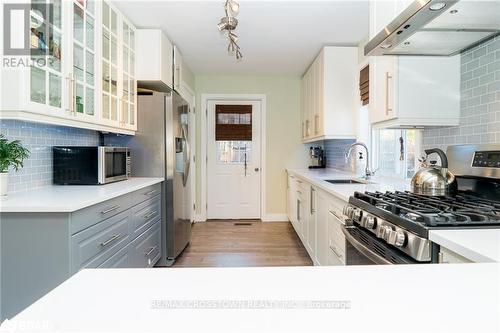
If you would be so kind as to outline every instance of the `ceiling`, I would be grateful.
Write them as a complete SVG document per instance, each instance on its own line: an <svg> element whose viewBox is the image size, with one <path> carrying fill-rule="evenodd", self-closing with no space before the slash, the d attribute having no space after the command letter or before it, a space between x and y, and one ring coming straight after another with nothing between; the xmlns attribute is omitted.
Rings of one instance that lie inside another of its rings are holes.
<svg viewBox="0 0 500 333"><path fill-rule="evenodd" d="M356 45L368 35L369 23L369 1L244 1L240 1L239 25L236 31L244 58L238 61L227 53L227 38L218 31L216 25L224 14L223 0L211 1L173 1L129 0L113 2L138 28L161 28L172 42L178 46L187 64L196 75L302 75L323 45Z"/></svg>

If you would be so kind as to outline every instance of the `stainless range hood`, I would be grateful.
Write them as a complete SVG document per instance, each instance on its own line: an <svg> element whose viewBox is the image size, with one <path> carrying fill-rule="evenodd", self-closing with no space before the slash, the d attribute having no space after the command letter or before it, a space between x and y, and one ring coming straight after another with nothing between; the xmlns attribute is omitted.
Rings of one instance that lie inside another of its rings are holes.
<svg viewBox="0 0 500 333"><path fill-rule="evenodd" d="M475 45L500 33L500 0L416 0L370 41L365 47L365 55L369 56L392 55L399 55L448 56L455 55Z"/></svg>

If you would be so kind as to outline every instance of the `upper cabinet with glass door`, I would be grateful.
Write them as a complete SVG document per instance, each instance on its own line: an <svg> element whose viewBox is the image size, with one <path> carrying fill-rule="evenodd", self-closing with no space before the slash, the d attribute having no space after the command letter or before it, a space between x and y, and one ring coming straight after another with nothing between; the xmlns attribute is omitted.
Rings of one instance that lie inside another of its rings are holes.
<svg viewBox="0 0 500 333"><path fill-rule="evenodd" d="M122 52L122 72L121 70L122 80L121 117L121 126L129 129L136 130L137 128L137 111L136 113L137 97L136 92L137 90L135 44L135 33L136 31L132 24L123 17L121 21L122 33L122 42L121 46Z"/></svg>
<svg viewBox="0 0 500 333"><path fill-rule="evenodd" d="M96 95L97 91L96 67L95 60L97 58L96 49L96 41L98 38L96 31L96 5L95 1L87 0L75 0L67 3L71 6L72 36L71 47L73 63L70 69L71 91L69 95L71 98L71 103L69 107L73 115L82 119L82 120L94 122L98 120L97 115Z"/></svg>
<svg viewBox="0 0 500 333"><path fill-rule="evenodd" d="M113 7L109 5L106 1L102 1L102 14L101 37L102 43L101 74L102 78L101 83L102 90L101 99L101 117L103 121L113 126L119 126L120 122L119 115L119 100L120 96L118 88L119 54L119 41L118 18L118 11Z"/></svg>
<svg viewBox="0 0 500 333"><path fill-rule="evenodd" d="M134 134L136 128L135 29L128 22L126 36L121 22L125 20L116 8L103 1L87 0L39 0L28 3L28 15L24 17L24 21L29 20L30 26L27 36L23 35L23 19L16 17L14 22L19 22L19 29L12 29L11 40L24 40L26 53L16 55L25 65L14 68L2 68L1 73L0 119L15 119L128 134Z"/></svg>
<svg viewBox="0 0 500 333"><path fill-rule="evenodd" d="M136 122L137 117L136 112L136 90L137 85L136 81L135 60L135 27L113 6L106 1L102 1L102 22L101 26L102 48L102 60L101 58L102 69L101 80L102 84L101 103L102 111L101 116L102 120L112 126L135 131L137 127Z"/></svg>
<svg viewBox="0 0 500 333"><path fill-rule="evenodd" d="M49 3L41 2L28 3L29 15L21 17L10 17L11 25L18 23L20 29L11 29L11 40L20 40L24 41L23 49L19 49L16 54L9 54L9 50L4 49L5 57L17 57L20 61L18 66L7 67L3 68L0 77L2 81L2 93L0 97L1 115L14 116L19 113L30 114L36 114L53 117L65 117L69 114L66 111L68 102L65 98L67 87L64 83L68 79L65 70L68 60L63 32L66 28L62 0L55 0ZM27 34L16 36L24 32L22 19L29 20L30 30Z"/></svg>

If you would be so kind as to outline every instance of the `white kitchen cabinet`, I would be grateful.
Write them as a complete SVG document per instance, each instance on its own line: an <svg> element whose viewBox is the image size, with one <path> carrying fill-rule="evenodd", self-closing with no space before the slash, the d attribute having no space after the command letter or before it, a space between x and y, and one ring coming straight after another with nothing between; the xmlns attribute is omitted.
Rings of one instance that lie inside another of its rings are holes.
<svg viewBox="0 0 500 333"><path fill-rule="evenodd" d="M346 260L345 257L345 239L344 235L341 230L343 223L342 216L335 206L331 204L329 207L328 216L328 260L329 265L345 265Z"/></svg>
<svg viewBox="0 0 500 333"><path fill-rule="evenodd" d="M167 91L173 89L173 45L161 30L157 29L138 29L136 37L137 39L137 79L140 86L145 88L162 91Z"/></svg>
<svg viewBox="0 0 500 333"><path fill-rule="evenodd" d="M302 86L301 91L302 95L301 110L302 119L301 130L302 142L310 142L327 139L352 139L356 137L355 120L355 103L358 94L357 77L358 52L356 47L325 47L311 65L302 78Z"/></svg>
<svg viewBox="0 0 500 333"><path fill-rule="evenodd" d="M328 247L329 243L328 230L329 207L331 198L331 196L325 192L316 188L314 201L315 205L316 231L316 257L319 265L328 265Z"/></svg>
<svg viewBox="0 0 500 333"><path fill-rule="evenodd" d="M308 199L307 204L308 202L307 209L308 207L306 224L304 227L306 235L305 239L306 243L306 247L314 263L317 264L318 259L317 256L317 229L316 231L317 223L316 219L317 217L317 207L316 202L317 198L316 189L312 186L306 183Z"/></svg>
<svg viewBox="0 0 500 333"><path fill-rule="evenodd" d="M121 75L122 79L121 92L121 101L120 126L134 131L137 130L137 89L136 66L136 28L122 15L120 19L122 36L121 41L122 58Z"/></svg>
<svg viewBox="0 0 500 333"><path fill-rule="evenodd" d="M101 100L102 110L101 117L103 122L112 126L135 131L137 127L136 120L137 120L136 103L137 99L136 94L137 90L135 52L135 28L114 6L104 0L102 3L102 22L101 26L102 36L102 91Z"/></svg>
<svg viewBox="0 0 500 333"><path fill-rule="evenodd" d="M297 192L297 186L296 181L294 176L288 176L287 197L287 214L289 219L297 234L300 238L301 231L301 227L299 226L299 222L297 216L298 216L298 212L297 199L298 201Z"/></svg>
<svg viewBox="0 0 500 333"><path fill-rule="evenodd" d="M42 2L32 2L30 19L35 22L40 22L40 26L30 33L30 46L36 49L32 54L30 66L2 71L2 95L1 102L2 118L42 121L54 119L54 123L61 124L83 122L93 122L96 118L96 69L94 65L96 53L96 44L97 34L95 26L96 18L95 2L87 2L83 5L77 1L68 1L54 0L52 4L52 20L48 21L40 13L46 12L47 4ZM45 36L46 28L50 30L51 36ZM23 29L14 30L20 34Z"/></svg>
<svg viewBox="0 0 500 333"><path fill-rule="evenodd" d="M173 88L181 97L187 101L194 107L194 75L188 67L185 62L182 54L178 48L174 45L173 52L173 67L174 71L173 76Z"/></svg>
<svg viewBox="0 0 500 333"><path fill-rule="evenodd" d="M35 57L37 65L6 70L2 70L1 80L0 119L13 119L127 134L134 134L135 128L135 65L134 59L135 43L123 44L121 26L126 20L116 9L105 2L87 1L67 1L55 0L50 2L52 6L53 18L50 22L41 17L37 11L44 12L47 2L32 2L31 20L41 22L40 29L30 34L30 44L41 49L47 48L50 52L48 57ZM122 53L122 45L128 45L128 52L126 64L130 66L128 87L131 94L126 96L122 93L125 84L119 81L124 79L122 67L125 63ZM51 36L44 36L46 25L50 30ZM21 28L15 32L22 33Z"/></svg>
<svg viewBox="0 0 500 333"><path fill-rule="evenodd" d="M288 214L290 221L312 260L315 265L345 265L345 238L340 227L343 226L342 211L347 202L294 175L288 175Z"/></svg>
<svg viewBox="0 0 500 333"><path fill-rule="evenodd" d="M69 109L73 115L83 121L94 123L98 121L98 109L97 80L96 71L97 67L95 63L98 55L96 41L99 41L96 25L96 3L92 1L72 1L63 3L71 8L66 9L69 13L71 25L71 39L69 56L72 60L72 66L68 68L71 91L69 95L70 101Z"/></svg>
<svg viewBox="0 0 500 333"><path fill-rule="evenodd" d="M460 108L460 56L448 57L399 56L373 56L369 58L370 70L370 106L370 121L375 127L382 128L418 127L429 126L455 126L459 124ZM372 1L370 5L370 38L374 37L408 5L409 1Z"/></svg>
<svg viewBox="0 0 500 333"><path fill-rule="evenodd" d="M450 264L459 263L470 263L474 262L470 260L446 248L442 247L440 248L439 257L439 263L452 263Z"/></svg>

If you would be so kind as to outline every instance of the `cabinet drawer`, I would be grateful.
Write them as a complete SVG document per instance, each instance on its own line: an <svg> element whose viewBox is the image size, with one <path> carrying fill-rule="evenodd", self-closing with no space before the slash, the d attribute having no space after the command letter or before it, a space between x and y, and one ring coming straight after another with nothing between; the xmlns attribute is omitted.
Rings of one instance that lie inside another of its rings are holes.
<svg viewBox="0 0 500 333"><path fill-rule="evenodd" d="M113 255L108 259L100 265L99 264L98 268L126 268L130 267L130 260L129 245L126 246Z"/></svg>
<svg viewBox="0 0 500 333"><path fill-rule="evenodd" d="M138 236L143 232L147 230L154 222L158 221L161 217L161 206L160 195L158 195L138 205L133 208L133 224L132 239Z"/></svg>
<svg viewBox="0 0 500 333"><path fill-rule="evenodd" d="M160 194L161 194L161 183L159 183L144 188L140 190L135 191L133 194L133 203L136 204L141 203L147 200Z"/></svg>
<svg viewBox="0 0 500 333"><path fill-rule="evenodd" d="M132 193L126 195L120 196L77 211L71 214L71 234L75 234L80 231L118 214L130 208L133 199Z"/></svg>
<svg viewBox="0 0 500 333"><path fill-rule="evenodd" d="M335 215L336 211L332 209L334 207L330 206L328 222L328 233L329 245L333 252L334 250L338 255L345 258L345 238L343 233L341 229L343 224L341 220Z"/></svg>
<svg viewBox="0 0 500 333"><path fill-rule="evenodd" d="M330 246L328 250L328 257L327 259L328 265L334 266L338 266L345 265L345 258L344 256L339 254L335 247L331 246Z"/></svg>
<svg viewBox="0 0 500 333"><path fill-rule="evenodd" d="M158 221L146 231L138 237L131 243L130 250L130 267L139 267L137 268L151 267L159 260L161 251L161 225L160 221Z"/></svg>
<svg viewBox="0 0 500 333"><path fill-rule="evenodd" d="M71 239L71 261L72 271L75 272L82 268L93 268L97 267L106 260L121 249L127 246L130 240L130 211L126 211L110 218L72 236Z"/></svg>

